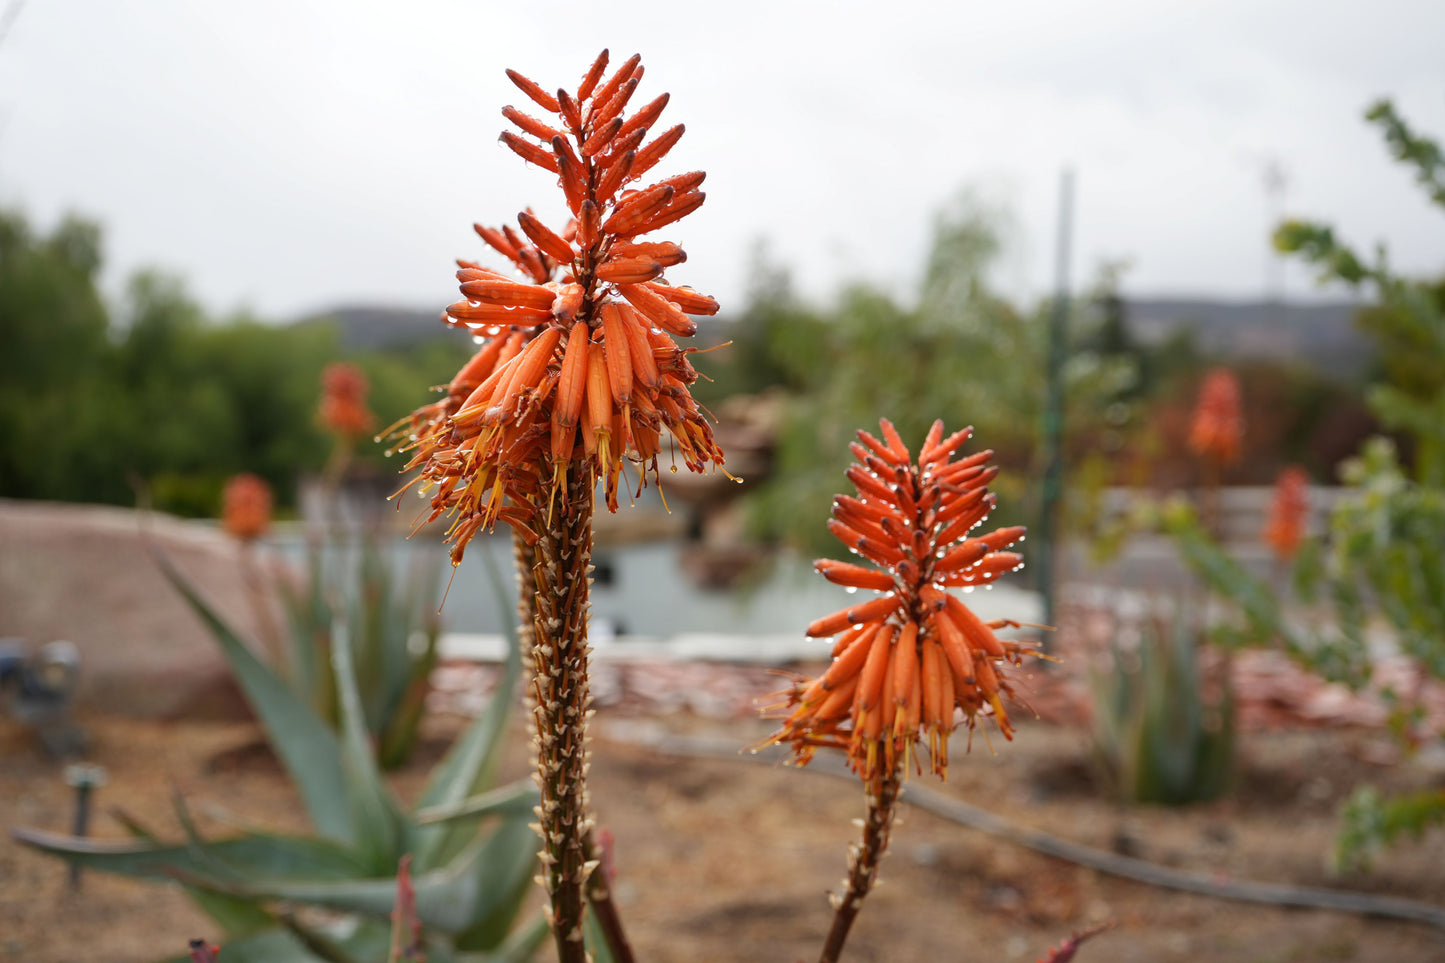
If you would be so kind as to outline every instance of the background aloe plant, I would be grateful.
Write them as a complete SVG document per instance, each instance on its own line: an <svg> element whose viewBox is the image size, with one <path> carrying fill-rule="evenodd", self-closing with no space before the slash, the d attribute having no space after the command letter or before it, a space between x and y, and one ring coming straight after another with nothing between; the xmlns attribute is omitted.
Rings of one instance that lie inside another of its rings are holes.
<svg viewBox="0 0 1445 963"><path fill-rule="evenodd" d="M1110 644L1110 672L1093 672L1095 714L1093 732L1096 755L1108 781L1121 798L1135 802L1181 804L1218 798L1229 786L1234 769L1235 747L1234 703L1227 673L1222 673L1216 693L1211 697L1200 663L1199 629L1182 605L1168 622L1163 619L1145 619L1137 651L1126 651L1117 641Z"/></svg>
<svg viewBox="0 0 1445 963"><path fill-rule="evenodd" d="M429 676L436 663L441 623L435 607L440 565L424 565L400 576L373 535L363 535L354 549L332 537L325 546L312 542L307 549L307 578L302 584L279 580L291 630L291 643L283 658L285 677L295 691L311 704L318 715L336 728L340 719L332 656L334 626L343 621L351 632L355 679L367 732L373 738L378 761L385 770L404 764L414 746L424 713Z"/></svg>
<svg viewBox="0 0 1445 963"><path fill-rule="evenodd" d="M403 856L411 854L416 919L422 924L426 955L434 963L524 960L548 935L540 914L529 925L517 926L536 868L536 838L528 824L538 795L529 780L495 786L521 663L515 640L502 678L487 708L460 736L433 772L414 806L404 809L384 784L371 747L345 618L333 618L330 654L341 731L334 730L236 636L162 555L158 562L219 640L279 759L294 781L316 835L294 836L249 829L224 839L203 839L180 801L177 808L185 838L168 843L133 818L126 821L135 839L108 843L22 829L14 835L21 842L88 868L182 885L216 923L227 963L306 963L317 960L347 963L386 959L397 888L396 871Z"/></svg>

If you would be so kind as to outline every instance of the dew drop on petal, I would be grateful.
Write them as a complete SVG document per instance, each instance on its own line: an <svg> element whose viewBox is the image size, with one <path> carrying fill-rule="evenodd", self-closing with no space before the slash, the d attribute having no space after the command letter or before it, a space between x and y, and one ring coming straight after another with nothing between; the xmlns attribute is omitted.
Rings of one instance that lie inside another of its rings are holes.
<svg viewBox="0 0 1445 963"><path fill-rule="evenodd" d="M974 586L965 586L962 590L964 594L971 594L974 590Z"/></svg>
<svg viewBox="0 0 1445 963"><path fill-rule="evenodd" d="M485 343L486 339L482 335L478 334L474 334L472 337L473 344L477 345L481 345Z"/></svg>
<svg viewBox="0 0 1445 963"><path fill-rule="evenodd" d="M849 595L856 594L858 590L858 586L848 586L844 589Z"/></svg>
<svg viewBox="0 0 1445 963"><path fill-rule="evenodd" d="M677 465L671 465L670 468L670 472L676 474L678 470L676 466Z"/></svg>

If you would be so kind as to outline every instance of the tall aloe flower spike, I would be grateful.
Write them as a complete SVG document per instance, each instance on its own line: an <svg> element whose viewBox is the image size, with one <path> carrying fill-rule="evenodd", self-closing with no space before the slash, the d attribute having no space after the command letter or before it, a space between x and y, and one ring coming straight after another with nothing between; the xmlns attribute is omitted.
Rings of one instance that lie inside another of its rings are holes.
<svg viewBox="0 0 1445 963"><path fill-rule="evenodd" d="M942 421L933 423L916 462L890 422L882 420L881 440L862 430L850 448L858 461L846 471L858 494L837 496L828 529L871 566L822 559L814 565L832 583L878 592L878 596L813 622L806 631L812 637L836 636L832 663L820 677L799 681L785 696L790 713L771 741L790 745L797 763L806 764L820 748L839 748L865 784L869 804L861 845L851 851L844 894L834 896L835 917L821 960L836 960L858 909L872 886L889 837L902 777L910 764L923 771L918 748L926 743L931 772L946 776L948 740L961 710L963 723L972 730L980 716L989 717L1007 739L1014 734L1002 698L1014 696L1007 669L1038 653L1032 646L998 639L994 631L1015 621L984 622L948 590L985 585L1022 566L1022 557L1005 549L1023 538L1024 528L1011 527L976 536L969 534L986 520L997 499L986 487L999 470L988 466L991 450L952 460L973 430L967 428L944 439Z"/></svg>
<svg viewBox="0 0 1445 963"><path fill-rule="evenodd" d="M534 677L531 691L542 802L538 810L545 886L559 955L563 961L583 961L583 884L618 959L626 945L608 926L604 874L594 872L586 789L588 692L587 619L593 494L600 479L609 509L615 511L627 460L637 466L639 491L668 445L693 471L722 466L724 458L688 389L698 375L673 338L697 331L692 315L714 315L718 303L688 287L673 287L661 278L666 268L686 260L676 243L638 239L685 216L703 204L701 171L635 187L682 137L681 124L647 139L669 99L666 93L628 115L625 111L644 73L636 55L607 77L608 53L603 50L575 91L550 93L513 70L507 76L545 113L542 120L509 106L501 112L520 132L504 131L501 141L526 161L557 175L572 219L556 231L527 210L517 216L518 229L476 226L479 236L520 271L520 279L469 261L458 261L461 300L447 307L442 320L486 340L437 400L391 428L430 502L417 525L449 515L452 562L458 564L471 537L500 521L513 527L524 577L520 608L530 626Z"/></svg>

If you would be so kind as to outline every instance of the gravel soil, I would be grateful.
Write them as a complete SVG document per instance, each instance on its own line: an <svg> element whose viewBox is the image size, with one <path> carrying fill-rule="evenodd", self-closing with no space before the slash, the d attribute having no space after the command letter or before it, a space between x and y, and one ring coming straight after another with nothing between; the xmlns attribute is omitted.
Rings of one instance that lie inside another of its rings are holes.
<svg viewBox="0 0 1445 963"><path fill-rule="evenodd" d="M659 737L686 736L710 745L745 747L766 735L766 724L753 718L707 719L683 711L659 716L619 706L599 712L591 777L599 824L615 837L616 894L640 961L789 961L815 959L831 917L825 891L838 885L863 806L861 791L842 779L764 763L747 756L687 757L653 749ZM1237 903L1153 888L1047 857L906 806L876 889L863 908L845 956L852 961L1031 961L1076 930L1109 920L1116 926L1084 945L1076 959L1086 961L1424 961L1445 959L1445 934L1421 924ZM1363 780L1387 789L1429 785L1430 775L1386 761L1388 741L1378 731L1305 729L1246 732L1239 788L1229 800L1179 809L1120 807L1100 795L1089 774L1087 739L1078 727L1025 721L1013 743L958 745L944 791L1028 827L1106 850L1121 850L1161 864L1224 877L1351 889L1439 903L1445 900L1445 832L1387 853L1368 876L1330 877L1325 864L1340 802ZM179 790L212 831L223 832L217 813L280 830L304 829L297 797L251 723L164 722L98 716L82 719L94 738L91 759L108 769L91 834L119 838L125 833L111 813L117 806L169 835L179 834L170 797ZM0 841L0 961L138 963L180 953L189 937L214 935L207 919L175 889L91 873L72 891L63 865L13 843ZM19 725L0 723L0 824L68 832L73 802L61 770ZM393 779L398 795L409 797L465 719L438 715L413 763ZM510 775L525 773L524 739L516 738Z"/></svg>

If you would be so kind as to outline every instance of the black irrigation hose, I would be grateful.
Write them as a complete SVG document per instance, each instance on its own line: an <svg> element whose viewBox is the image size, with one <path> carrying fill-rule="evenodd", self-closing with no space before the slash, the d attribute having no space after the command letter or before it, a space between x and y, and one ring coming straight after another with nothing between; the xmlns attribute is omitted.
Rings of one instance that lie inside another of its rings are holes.
<svg viewBox="0 0 1445 963"><path fill-rule="evenodd" d="M1423 902L1342 890L1238 880L1225 880L1166 867L1072 842L1045 832L1020 827L992 813L914 782L908 788L902 802L966 827L976 829L1025 848L1101 872L1153 886L1173 889L1216 898L1269 905L1328 910L1420 922L1445 930L1445 908ZM777 763L778 754L740 755L735 745L716 739L670 736L631 738L608 732L603 738L636 744L666 754L696 758ZM805 769L856 781L856 777L835 760L819 756Z"/></svg>

